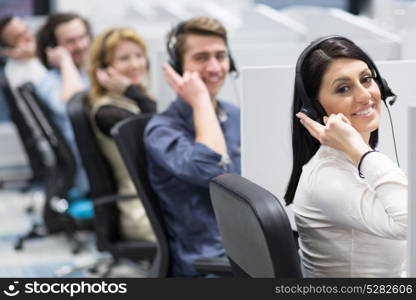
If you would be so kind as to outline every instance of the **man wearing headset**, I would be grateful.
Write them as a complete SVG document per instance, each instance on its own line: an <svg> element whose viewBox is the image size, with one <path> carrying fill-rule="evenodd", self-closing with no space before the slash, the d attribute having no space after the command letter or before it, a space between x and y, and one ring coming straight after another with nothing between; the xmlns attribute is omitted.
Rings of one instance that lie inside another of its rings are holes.
<svg viewBox="0 0 416 300"><path fill-rule="evenodd" d="M83 69L87 58L88 52L91 42L91 31L90 26L87 20L76 14L70 13L57 13L49 16L45 23L39 30L37 34L37 53L42 63L48 70L47 74L36 84L36 91L41 100L49 107L53 120L57 124L72 150L77 162L77 171L75 181L75 196L84 196L89 190L87 177L84 170L81 165L80 158L70 120L67 114L66 105L67 101L76 93L88 88L90 84L87 74Z"/></svg>
<svg viewBox="0 0 416 300"><path fill-rule="evenodd" d="M191 265L195 260L202 257L214 257L224 255L224 251L210 200L208 187L210 179L224 173L240 173L240 117L238 108L226 102L218 101L217 96L223 85L228 73L235 68L227 46L227 33L222 24L213 18L197 17L181 23L169 33L167 46L171 61L164 66L164 73L167 81L179 97L162 113L152 118L145 131L145 144L148 162L148 171L151 183L162 204L169 233L173 265L172 275L191 277L199 275Z"/></svg>

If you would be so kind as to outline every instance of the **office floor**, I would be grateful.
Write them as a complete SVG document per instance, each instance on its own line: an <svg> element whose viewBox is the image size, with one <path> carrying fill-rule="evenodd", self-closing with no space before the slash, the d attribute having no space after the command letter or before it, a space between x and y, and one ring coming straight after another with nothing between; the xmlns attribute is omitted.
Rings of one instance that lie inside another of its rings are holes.
<svg viewBox="0 0 416 300"><path fill-rule="evenodd" d="M25 242L22 250L16 251L14 246L19 236L26 233L31 227L32 221L41 222L40 214L43 203L43 195L41 191L22 193L15 191L0 190L0 277L14 277L18 278L27 277L58 277L67 270L77 266L90 265L98 260L107 261L110 259L109 255L100 253L95 248L95 242L94 235L90 232L79 232L78 237L86 244L80 253L75 255L71 253L71 245L65 235L61 234L56 234L36 239L32 239ZM115 267L110 277L144 277L145 273L140 265L133 264L129 262L124 262ZM100 276L89 272L86 267L83 271L76 271L66 277L98 277ZM34 213L30 214L26 213L26 207L34 204ZM104 270L105 264L102 264L100 271Z"/></svg>

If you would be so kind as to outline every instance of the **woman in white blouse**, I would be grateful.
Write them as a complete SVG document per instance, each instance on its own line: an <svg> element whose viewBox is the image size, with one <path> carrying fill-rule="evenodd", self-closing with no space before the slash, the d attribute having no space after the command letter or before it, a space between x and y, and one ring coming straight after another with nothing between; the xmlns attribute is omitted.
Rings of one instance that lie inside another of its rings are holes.
<svg viewBox="0 0 416 300"><path fill-rule="evenodd" d="M293 168L285 198L287 204L293 203L296 222L300 238L300 251L304 276L309 277L400 277L405 269L407 218L407 178L397 165L386 156L374 150L378 140L378 129L382 102L394 95L380 75L374 63L361 49L348 39L338 36L320 38L306 48L299 58L296 68L296 77L293 113Z"/></svg>

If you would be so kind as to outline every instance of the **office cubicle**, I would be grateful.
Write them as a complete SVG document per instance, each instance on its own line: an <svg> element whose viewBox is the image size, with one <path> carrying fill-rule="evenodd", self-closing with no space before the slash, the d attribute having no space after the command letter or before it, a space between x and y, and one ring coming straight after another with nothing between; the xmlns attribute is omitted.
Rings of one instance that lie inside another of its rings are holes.
<svg viewBox="0 0 416 300"><path fill-rule="evenodd" d="M382 7L375 12L373 16L374 20L380 27L397 34L402 39L402 55L403 59L416 59L416 42L415 38L416 32L416 25L415 21L416 15L416 1L403 1L383 0Z"/></svg>

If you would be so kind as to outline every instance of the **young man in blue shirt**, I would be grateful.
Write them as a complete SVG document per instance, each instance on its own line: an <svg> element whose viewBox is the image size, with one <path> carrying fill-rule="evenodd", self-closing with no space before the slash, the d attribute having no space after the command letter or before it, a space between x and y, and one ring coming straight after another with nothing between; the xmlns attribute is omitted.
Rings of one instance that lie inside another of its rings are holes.
<svg viewBox="0 0 416 300"><path fill-rule="evenodd" d="M145 131L145 143L147 154L150 181L162 204L169 232L173 264L172 275L189 277L200 276L191 265L199 257L213 257L225 255L209 196L209 182L213 177L225 173L240 173L240 113L239 108L217 99L217 95L221 89L230 70L235 70L228 48L226 31L222 24L216 20L205 17L197 17L181 23L171 31L168 37L168 50L171 62L163 67L166 80L179 96L165 111L152 118Z"/></svg>

